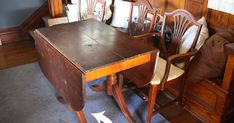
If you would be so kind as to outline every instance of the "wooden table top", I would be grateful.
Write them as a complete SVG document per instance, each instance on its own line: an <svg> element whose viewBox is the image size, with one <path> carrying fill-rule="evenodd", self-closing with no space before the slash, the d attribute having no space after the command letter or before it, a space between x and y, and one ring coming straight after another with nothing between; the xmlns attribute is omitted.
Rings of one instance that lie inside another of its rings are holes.
<svg viewBox="0 0 234 123"><path fill-rule="evenodd" d="M85 102L85 83L105 76L109 76L133 67L141 65L151 61L155 59L152 54L157 53L155 48L140 41L132 38L126 34L98 21L90 19L91 20L87 20L71 23L58 25L47 28L35 29L31 34L35 40L35 44L38 54L38 58L40 66L42 71L45 75L55 87L57 92L62 98L64 103L70 104L73 110L77 111L81 111L83 109ZM112 85L116 82L113 77L114 82L110 82ZM110 87L108 92L112 92Z"/></svg>
<svg viewBox="0 0 234 123"><path fill-rule="evenodd" d="M137 55L146 53L155 50L155 48L146 44L142 43L140 40L136 40L132 38L126 34L117 30L116 29L92 19L88 20L82 21L77 22L54 26L49 28L42 28L35 31L45 39L55 48L68 59L74 64L82 71L85 73L98 68L133 57Z"/></svg>

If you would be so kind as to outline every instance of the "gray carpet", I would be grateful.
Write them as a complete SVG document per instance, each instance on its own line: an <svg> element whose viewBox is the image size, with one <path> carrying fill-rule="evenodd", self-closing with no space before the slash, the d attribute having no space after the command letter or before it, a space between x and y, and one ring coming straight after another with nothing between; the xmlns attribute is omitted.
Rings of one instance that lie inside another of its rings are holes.
<svg viewBox="0 0 234 123"><path fill-rule="evenodd" d="M37 63L33 63L29 64L7 69L0 70L0 123L80 123L76 116L74 112L69 110L65 105L58 102L55 97L54 91L52 86L42 73ZM84 109L86 117L89 123L97 123L96 119L90 113L96 113L100 112L105 111L104 115L110 119L114 123L127 123L125 117L123 116L113 98L109 96L107 96L105 92L96 93L92 91L87 87L87 99L86 104ZM131 92L129 92L124 95L127 99L128 106L132 115L137 123L144 123L146 107L145 103L141 101L141 99ZM159 114L154 116L152 120L153 123L167 123L168 121L162 116Z"/></svg>

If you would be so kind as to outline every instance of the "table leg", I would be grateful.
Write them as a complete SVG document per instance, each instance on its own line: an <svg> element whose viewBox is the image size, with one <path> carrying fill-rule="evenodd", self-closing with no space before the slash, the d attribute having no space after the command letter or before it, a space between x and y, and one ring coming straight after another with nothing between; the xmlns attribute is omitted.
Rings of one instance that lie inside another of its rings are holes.
<svg viewBox="0 0 234 123"><path fill-rule="evenodd" d="M81 111L75 111L76 113L76 115L80 121L80 123L87 123L87 121L84 113L82 109ZM69 103L68 108L73 111L74 111Z"/></svg>
<svg viewBox="0 0 234 123"><path fill-rule="evenodd" d="M108 82L104 81L102 83L98 85L93 85L89 87L94 91L99 92L106 91L106 87L107 89L106 84Z"/></svg>
<svg viewBox="0 0 234 123"><path fill-rule="evenodd" d="M115 83L116 85L117 79L117 78L116 74L112 74L112 75L107 76L107 81L106 86L107 90L107 94L111 96L112 95L113 95L112 87Z"/></svg>
<svg viewBox="0 0 234 123"><path fill-rule="evenodd" d="M83 110L82 111L76 112L76 114L79 119L81 123L87 123L87 121L84 113Z"/></svg>
<svg viewBox="0 0 234 123"><path fill-rule="evenodd" d="M117 83L116 74L114 74L109 76L108 76L107 87L111 85L111 89L109 88L111 90L108 90L112 92L110 93L107 91L109 94L113 95L113 96L121 110L124 115L128 121L130 123L134 123L134 122L133 118L132 118L127 106L124 100L124 98L120 87L118 81Z"/></svg>

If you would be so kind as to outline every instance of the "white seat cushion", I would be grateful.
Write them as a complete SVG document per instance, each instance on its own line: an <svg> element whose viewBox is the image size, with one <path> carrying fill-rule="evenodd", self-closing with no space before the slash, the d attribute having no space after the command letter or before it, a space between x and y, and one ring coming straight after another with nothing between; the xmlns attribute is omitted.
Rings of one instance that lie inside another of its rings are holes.
<svg viewBox="0 0 234 123"><path fill-rule="evenodd" d="M158 58L156 62L156 65L153 79L151 80L151 84L153 85L157 84L161 84L160 83L163 78L165 72L166 66L167 61L159 57ZM167 81L173 80L174 79L180 76L184 73L184 70L183 70L179 68L174 65L171 65L169 75Z"/></svg>

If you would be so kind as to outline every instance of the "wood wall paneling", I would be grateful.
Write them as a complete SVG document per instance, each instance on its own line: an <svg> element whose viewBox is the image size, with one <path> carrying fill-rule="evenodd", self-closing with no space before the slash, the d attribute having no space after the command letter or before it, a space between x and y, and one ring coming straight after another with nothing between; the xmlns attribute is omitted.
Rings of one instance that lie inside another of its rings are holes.
<svg viewBox="0 0 234 123"><path fill-rule="evenodd" d="M206 17L209 29L210 29L211 34L216 33L214 32L220 31L231 25L234 25L234 15L233 15L219 11L211 9L208 8L208 0L186 0L185 7L185 9L191 12L197 20L198 19L202 17L202 16Z"/></svg>
<svg viewBox="0 0 234 123"><path fill-rule="evenodd" d="M165 5L165 11L173 11L173 10L181 8L182 10L184 8L185 0L166 0Z"/></svg>
<svg viewBox="0 0 234 123"><path fill-rule="evenodd" d="M233 24L229 23L229 18L234 18L234 16L227 13L225 13L218 11L209 9L208 12L208 20L207 20L210 26L210 28L215 29L213 30L219 31L224 29L230 25L231 25Z"/></svg>
<svg viewBox="0 0 234 123"><path fill-rule="evenodd" d="M153 7L159 7L161 9L161 13L164 13L165 7L165 0L149 0Z"/></svg>
<svg viewBox="0 0 234 123"><path fill-rule="evenodd" d="M154 2L154 4L160 4L161 8L166 11L172 11L179 8L181 9L185 9L192 13L195 18L198 19L202 17L203 15L207 20L208 26L210 30L211 34L212 34L215 32L222 30L231 25L234 25L234 15L210 9L206 6L208 6L208 0L164 0L166 1ZM157 0L153 0L155 1Z"/></svg>
<svg viewBox="0 0 234 123"><path fill-rule="evenodd" d="M202 9L205 8L206 8L205 0L188 0L186 1L185 2L185 9L189 11L196 19L198 19L203 16L205 16L206 18L207 14L207 9Z"/></svg>

